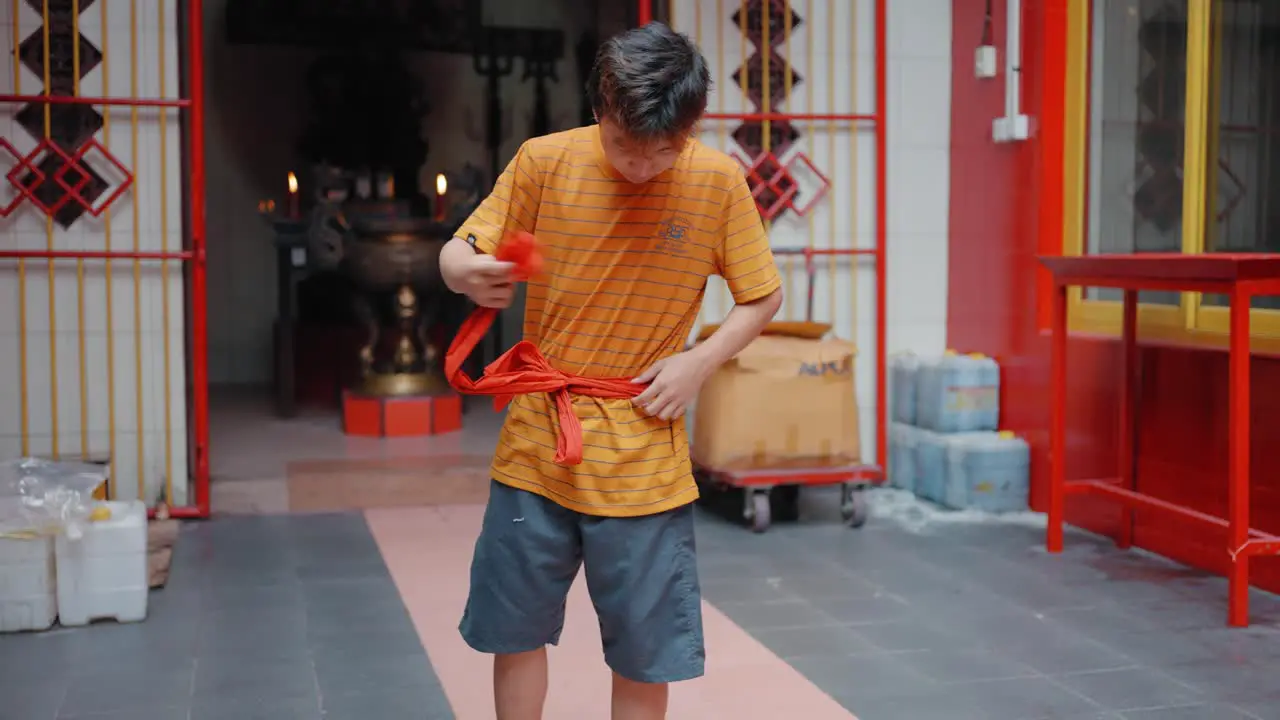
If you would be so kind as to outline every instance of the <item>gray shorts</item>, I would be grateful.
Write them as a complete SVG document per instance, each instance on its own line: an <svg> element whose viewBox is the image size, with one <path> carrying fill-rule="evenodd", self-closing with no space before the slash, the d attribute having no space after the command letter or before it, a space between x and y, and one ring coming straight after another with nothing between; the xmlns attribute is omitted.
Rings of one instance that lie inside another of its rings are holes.
<svg viewBox="0 0 1280 720"><path fill-rule="evenodd" d="M585 566L588 589L599 618L605 661L620 676L637 682L668 683L702 676L705 657L692 504L656 515L628 518L594 517L574 512L539 496L492 481L490 495L472 564L470 593L459 629L466 643L481 653L505 654L527 652L558 643L564 622L567 594L580 566Z"/></svg>

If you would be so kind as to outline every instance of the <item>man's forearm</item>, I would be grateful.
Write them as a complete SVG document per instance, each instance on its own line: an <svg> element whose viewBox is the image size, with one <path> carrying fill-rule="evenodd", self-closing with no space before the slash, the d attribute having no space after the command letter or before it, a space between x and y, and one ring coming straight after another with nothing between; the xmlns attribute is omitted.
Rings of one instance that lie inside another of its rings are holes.
<svg viewBox="0 0 1280 720"><path fill-rule="evenodd" d="M750 303L735 305L717 330L706 340L693 348L690 352L700 355L710 367L718 367L732 358L754 340L772 320L782 305L782 290L778 289L769 295Z"/></svg>
<svg viewBox="0 0 1280 720"><path fill-rule="evenodd" d="M469 242L455 236L442 248L439 257L439 267L443 281L450 290L456 293L461 292L457 276L457 268L468 256L473 256L477 251Z"/></svg>

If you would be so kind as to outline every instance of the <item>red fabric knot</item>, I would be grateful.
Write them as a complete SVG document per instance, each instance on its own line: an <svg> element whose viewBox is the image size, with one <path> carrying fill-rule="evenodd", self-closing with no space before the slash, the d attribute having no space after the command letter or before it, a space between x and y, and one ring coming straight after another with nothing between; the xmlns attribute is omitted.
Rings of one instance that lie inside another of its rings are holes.
<svg viewBox="0 0 1280 720"><path fill-rule="evenodd" d="M521 341L485 368L481 377L474 381L461 366L487 332L499 312L491 308L477 308L463 323L445 356L445 375L454 389L463 394L495 396L495 409L502 410L516 395L544 392L552 396L558 418L556 464L572 466L582 463L583 448L582 425L573 408L572 395L602 398L633 398L646 388L626 378L595 378L568 374L553 367L533 343ZM508 236L498 248L494 258L516 264L514 275L517 280L526 280L537 273L542 263L532 234L521 232Z"/></svg>

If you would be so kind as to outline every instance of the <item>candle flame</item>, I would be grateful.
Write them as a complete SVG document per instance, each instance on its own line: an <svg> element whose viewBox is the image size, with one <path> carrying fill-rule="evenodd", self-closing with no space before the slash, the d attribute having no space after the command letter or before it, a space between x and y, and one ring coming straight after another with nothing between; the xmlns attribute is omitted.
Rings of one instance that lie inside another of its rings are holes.
<svg viewBox="0 0 1280 720"><path fill-rule="evenodd" d="M438 195L444 195L447 190L447 179L444 173L438 173L436 179L436 191Z"/></svg>
<svg viewBox="0 0 1280 720"><path fill-rule="evenodd" d="M287 177L288 187L288 192L291 194L297 193L298 189L298 182L296 176L293 172L289 172Z"/></svg>

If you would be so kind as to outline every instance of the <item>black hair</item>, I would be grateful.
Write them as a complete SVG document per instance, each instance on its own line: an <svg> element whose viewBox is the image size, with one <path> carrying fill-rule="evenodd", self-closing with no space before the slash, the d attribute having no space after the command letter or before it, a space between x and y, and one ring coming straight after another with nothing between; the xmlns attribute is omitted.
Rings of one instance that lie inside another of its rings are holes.
<svg viewBox="0 0 1280 720"><path fill-rule="evenodd" d="M689 133L705 111L712 82L707 62L696 45L688 36L674 31L664 23L652 22L644 26L626 31L609 39L600 47L587 83L587 93L597 119L607 119L618 124L625 134L640 142L671 139Z"/></svg>

